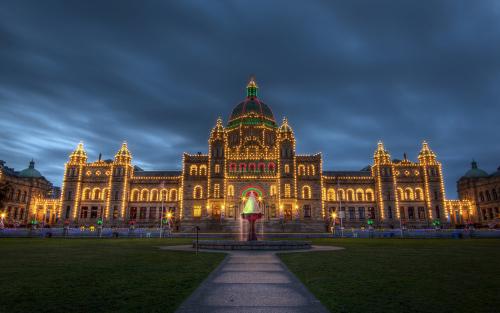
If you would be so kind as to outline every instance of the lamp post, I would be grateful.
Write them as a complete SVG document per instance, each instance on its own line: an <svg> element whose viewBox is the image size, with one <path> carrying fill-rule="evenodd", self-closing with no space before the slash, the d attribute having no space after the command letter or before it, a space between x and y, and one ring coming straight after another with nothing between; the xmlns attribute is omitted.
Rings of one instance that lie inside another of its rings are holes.
<svg viewBox="0 0 500 313"><path fill-rule="evenodd" d="M1 217L0 224L0 229L2 229L3 230L5 226L4 223L4 221L6 214L5 212L2 212L0 216Z"/></svg>
<svg viewBox="0 0 500 313"><path fill-rule="evenodd" d="M199 245L199 233L200 227L198 226L195 227L196 233L196 255L198 255Z"/></svg>
<svg viewBox="0 0 500 313"><path fill-rule="evenodd" d="M334 212L331 214L332 218L332 237L335 237L336 225L336 216L337 216L335 212Z"/></svg>
<svg viewBox="0 0 500 313"><path fill-rule="evenodd" d="M166 218L166 223L168 228L167 229L167 235L170 236L171 234L171 222L172 214L169 210L169 212L167 212L166 216L167 220Z"/></svg>

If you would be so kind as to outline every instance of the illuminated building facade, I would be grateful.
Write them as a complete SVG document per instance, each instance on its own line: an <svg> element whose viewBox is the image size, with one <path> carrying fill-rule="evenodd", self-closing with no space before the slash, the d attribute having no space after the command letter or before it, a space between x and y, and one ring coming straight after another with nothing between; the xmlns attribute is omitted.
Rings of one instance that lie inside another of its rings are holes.
<svg viewBox="0 0 500 313"><path fill-rule="evenodd" d="M461 177L457 183L458 193L462 203L466 201L470 203L470 207L475 209L475 212L465 210L457 203L450 207L451 215L452 219L455 224L465 224L470 221L476 222L492 227L500 227L500 166L497 171L490 174L478 167L477 162L472 161L470 169Z"/></svg>
<svg viewBox="0 0 500 313"><path fill-rule="evenodd" d="M40 221L44 220L48 223L55 223L57 218L57 211L59 204L58 198L59 194L59 189L53 186L35 167L35 163L32 159L27 169L17 171L7 166L3 160L0 160L0 183L6 192L6 196L3 202L3 207L0 207L0 213L5 214L4 221L5 225L11 227L18 227L26 225L32 217ZM37 205L39 201L44 204L40 207Z"/></svg>
<svg viewBox="0 0 500 313"><path fill-rule="evenodd" d="M347 227L361 227L373 222L374 227L428 227L434 224L448 225L451 221L449 210L451 203L445 196L441 164L427 143L423 143L416 163L405 158L393 161L381 141L377 145L371 166L359 171L324 171L321 154L301 155L296 153L294 132L286 118L278 125L270 108L258 96L258 86L252 78L248 84L246 98L234 108L226 124L219 117L209 135L207 154L183 154L182 171L145 171L132 165L132 156L125 142L112 160L89 162L83 144L79 144L66 163L58 216L60 221L76 225L92 225L100 218L105 225L123 226L131 223L154 227L169 211L178 230L191 231L196 224L205 230L238 231L243 204L250 192L255 192L264 215L262 225L266 231L326 231L332 224L333 216ZM458 202L465 207L469 202Z"/></svg>

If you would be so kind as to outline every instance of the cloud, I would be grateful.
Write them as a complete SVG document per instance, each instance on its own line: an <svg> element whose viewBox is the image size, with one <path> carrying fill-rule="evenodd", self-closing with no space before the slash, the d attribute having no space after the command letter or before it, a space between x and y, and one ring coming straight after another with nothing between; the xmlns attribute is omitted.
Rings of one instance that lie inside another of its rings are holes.
<svg viewBox="0 0 500 313"><path fill-rule="evenodd" d="M169 2L143 1L24 1L0 3L0 157L20 170L34 156L37 160L37 169L59 185L67 156L80 140L84 141L92 160L102 151L105 158L112 158L123 139L128 141L137 164L148 169L180 169L182 152L206 151L209 132L219 115L227 120L232 108L244 97L244 87L249 74L256 74L263 100L271 106L278 121L286 114L295 132L300 153L324 152L324 169L359 169L370 163L377 140L383 139L393 156L400 158L405 151L415 160L423 139L427 139L443 163L448 195L455 195L455 181L468 169L470 160L476 158L482 168L491 172L500 164L497 126L500 75L499 6L495 1L438 1L431 3L416 1L321 1L290 5L288 1L217 2L195 1Z"/></svg>

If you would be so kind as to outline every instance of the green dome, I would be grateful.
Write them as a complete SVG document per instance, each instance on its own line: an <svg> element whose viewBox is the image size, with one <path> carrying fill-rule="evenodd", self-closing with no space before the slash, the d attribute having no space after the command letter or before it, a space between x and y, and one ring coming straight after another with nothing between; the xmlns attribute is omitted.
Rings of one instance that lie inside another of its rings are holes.
<svg viewBox="0 0 500 313"><path fill-rule="evenodd" d="M25 178L39 178L43 177L41 173L37 170L34 167L35 162L32 160L29 165L29 167L23 170L19 173L19 176Z"/></svg>
<svg viewBox="0 0 500 313"><path fill-rule="evenodd" d="M277 127L277 125L273 113L267 104L261 101L257 96L257 91L258 87L252 77L247 87L247 96L244 101L240 102L233 110L228 122L228 127L236 126L241 124L248 125L266 124L272 127Z"/></svg>
<svg viewBox="0 0 500 313"><path fill-rule="evenodd" d="M483 170L479 168L478 169L477 163L476 161L472 161L471 165L471 169L466 172L463 177L468 178L476 178L487 177L489 176L488 173Z"/></svg>

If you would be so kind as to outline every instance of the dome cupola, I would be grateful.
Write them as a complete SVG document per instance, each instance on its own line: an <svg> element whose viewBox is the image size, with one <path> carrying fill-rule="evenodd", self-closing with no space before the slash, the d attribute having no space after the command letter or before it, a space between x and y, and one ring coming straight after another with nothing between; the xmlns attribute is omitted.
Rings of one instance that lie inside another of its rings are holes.
<svg viewBox="0 0 500 313"><path fill-rule="evenodd" d="M264 124L276 128L277 126L274 116L269 106L260 100L257 95L258 93L258 87L254 77L251 77L246 89L246 98L236 106L233 110L228 122L228 128L236 127L242 124L245 125L259 125Z"/></svg>
<svg viewBox="0 0 500 313"><path fill-rule="evenodd" d="M29 164L29 167L23 170L19 173L19 176L25 178L40 178L42 177L41 173L37 170L35 168L35 163L33 159L32 159Z"/></svg>
<svg viewBox="0 0 500 313"><path fill-rule="evenodd" d="M478 167L477 163L474 159L471 163L471 169L466 172L463 177L468 178L478 178L487 177L489 176L487 172L479 168Z"/></svg>

